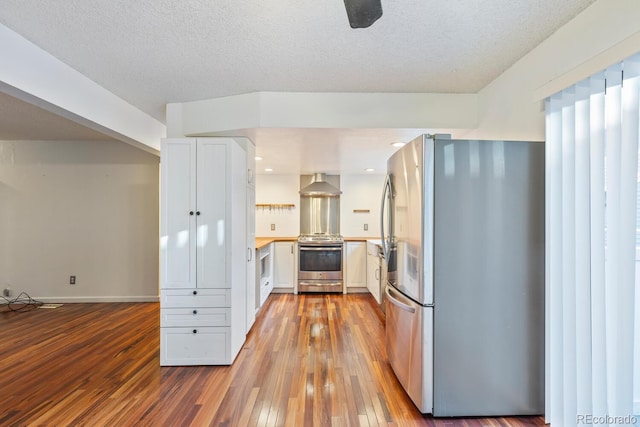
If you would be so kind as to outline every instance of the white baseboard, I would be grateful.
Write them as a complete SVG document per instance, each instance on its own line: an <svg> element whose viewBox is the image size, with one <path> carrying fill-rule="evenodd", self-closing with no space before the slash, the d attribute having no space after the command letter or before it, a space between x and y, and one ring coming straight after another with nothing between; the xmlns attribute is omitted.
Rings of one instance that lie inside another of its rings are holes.
<svg viewBox="0 0 640 427"><path fill-rule="evenodd" d="M159 302L159 296L155 295L156 296L119 296L97 297L34 297L35 300L47 303L104 303L127 302L135 303L136 302Z"/></svg>
<svg viewBox="0 0 640 427"><path fill-rule="evenodd" d="M271 293L280 294L289 294L294 293L294 289L292 288L276 288L274 287L271 292Z"/></svg>
<svg viewBox="0 0 640 427"><path fill-rule="evenodd" d="M347 287L346 289L348 294L355 293L368 293L370 292L368 288L366 287Z"/></svg>

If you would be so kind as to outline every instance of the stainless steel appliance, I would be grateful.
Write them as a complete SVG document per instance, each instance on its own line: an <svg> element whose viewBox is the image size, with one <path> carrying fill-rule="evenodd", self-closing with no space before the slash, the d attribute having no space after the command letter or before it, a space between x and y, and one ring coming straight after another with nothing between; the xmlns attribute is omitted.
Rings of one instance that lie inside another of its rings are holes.
<svg viewBox="0 0 640 427"><path fill-rule="evenodd" d="M422 413L431 413L435 416L484 416L541 414L544 410L544 144L531 142L478 141L453 140L425 135L416 139L402 148L389 159L382 206L382 241L388 268L386 293L387 349L390 364L407 393Z"/></svg>
<svg viewBox="0 0 640 427"><path fill-rule="evenodd" d="M328 182L326 174L315 174L310 184L303 187L300 192L301 200L301 234L298 239L298 292L343 292L343 239L339 232L339 204L340 190Z"/></svg>
<svg viewBox="0 0 640 427"><path fill-rule="evenodd" d="M298 274L298 292L343 292L343 245L342 238L330 239L319 239L313 240L308 237L299 237L298 244L299 255L298 260L299 269Z"/></svg>
<svg viewBox="0 0 640 427"><path fill-rule="evenodd" d="M335 176L327 176L326 174L318 173L312 176L310 184L304 186L300 191L300 233L301 237L333 239L340 236L340 196L341 192L336 186L331 184L329 180L333 181L339 186L339 177Z"/></svg>

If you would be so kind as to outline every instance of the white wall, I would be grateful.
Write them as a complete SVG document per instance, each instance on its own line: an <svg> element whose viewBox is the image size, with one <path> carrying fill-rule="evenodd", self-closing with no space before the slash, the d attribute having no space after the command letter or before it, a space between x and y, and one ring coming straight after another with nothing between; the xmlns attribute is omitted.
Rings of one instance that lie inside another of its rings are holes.
<svg viewBox="0 0 640 427"><path fill-rule="evenodd" d="M373 239L378 239L380 235L379 226L379 217L382 188L385 176L378 174L356 175L348 175L342 174L340 178L340 188L342 192L340 200L340 227L342 235L348 237L369 237ZM295 208L291 210L268 210L260 209L256 210L256 235L260 237L295 237L299 235L300 229L300 175L276 175L266 174L257 176L256 183L256 204L263 204L271 203L278 204L294 204ZM360 210L370 209L370 213L354 213L353 209ZM270 224L276 224L276 231L270 231ZM366 222L370 229L364 232L363 227Z"/></svg>
<svg viewBox="0 0 640 427"><path fill-rule="evenodd" d="M254 92L254 93L181 103L171 103L167 105L167 136L174 137L225 134L230 130L234 134L245 134L242 130L257 128L318 128L322 129L341 128L392 128L425 129L474 128L477 122L477 94L413 93L335 93L289 92Z"/></svg>
<svg viewBox="0 0 640 427"><path fill-rule="evenodd" d="M382 191L385 175L375 174L367 174L365 175L341 175L340 183L342 193L340 201L341 207L340 219L341 225L341 235L349 237L366 237L374 239L380 239L380 210ZM354 210L369 210L369 213L354 213ZM368 224L368 231L364 231L364 224Z"/></svg>
<svg viewBox="0 0 640 427"><path fill-rule="evenodd" d="M90 142L0 141L0 276L0 288L10 283L15 295L23 290L35 298L47 301L154 301L158 299L159 161L157 157L118 141ZM69 275L77 275L76 286L69 284Z"/></svg>
<svg viewBox="0 0 640 427"><path fill-rule="evenodd" d="M300 208L299 187L300 179L298 175L276 175L267 174L256 176L256 204L291 204L296 205L294 209L287 210L277 209L272 210L264 209L256 209L256 236L261 237L295 237L299 235L300 225ZM275 231L271 230L270 225L275 223Z"/></svg>
<svg viewBox="0 0 640 427"><path fill-rule="evenodd" d="M640 14L640 3L636 0L599 0L593 4L522 58L500 76L479 92L479 117L476 129L456 136L463 138L532 140L544 140L544 111L543 98L552 94L640 50L640 22L637 18Z"/></svg>

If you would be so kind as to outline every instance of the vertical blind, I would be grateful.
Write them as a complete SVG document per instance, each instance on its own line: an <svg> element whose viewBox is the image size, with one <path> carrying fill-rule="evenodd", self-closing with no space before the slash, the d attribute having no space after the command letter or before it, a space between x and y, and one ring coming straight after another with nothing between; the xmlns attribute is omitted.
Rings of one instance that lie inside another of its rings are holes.
<svg viewBox="0 0 640 427"><path fill-rule="evenodd" d="M638 225L638 147L640 127L640 53L546 99L546 367L546 420L555 426L638 424L640 417L634 417L634 342L640 335L635 329L636 285L636 232ZM635 384L636 400L638 396L639 384Z"/></svg>

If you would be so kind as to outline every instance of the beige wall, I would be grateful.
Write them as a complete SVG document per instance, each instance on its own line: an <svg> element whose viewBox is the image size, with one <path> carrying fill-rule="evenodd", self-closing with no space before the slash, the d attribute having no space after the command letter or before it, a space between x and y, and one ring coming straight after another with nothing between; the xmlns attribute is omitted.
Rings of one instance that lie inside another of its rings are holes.
<svg viewBox="0 0 640 427"><path fill-rule="evenodd" d="M10 284L15 295L23 291L35 298L54 301L135 301L158 300L158 238L159 158L121 142L0 141L0 246L0 288ZM77 275L77 285L69 285L69 275Z"/></svg>

